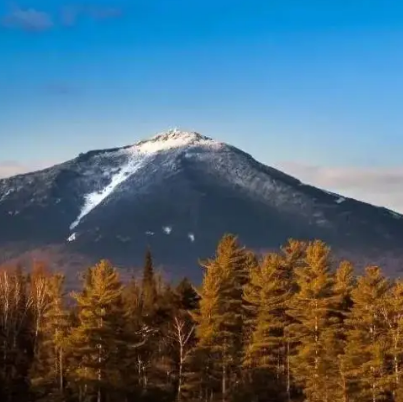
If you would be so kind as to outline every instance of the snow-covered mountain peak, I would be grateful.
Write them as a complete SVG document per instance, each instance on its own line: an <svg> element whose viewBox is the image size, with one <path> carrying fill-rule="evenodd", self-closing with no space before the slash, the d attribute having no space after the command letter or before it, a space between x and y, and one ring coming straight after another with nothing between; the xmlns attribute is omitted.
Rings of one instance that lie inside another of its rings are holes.
<svg viewBox="0 0 403 402"><path fill-rule="evenodd" d="M304 239L323 239L339 253L338 257L354 260L360 267L370 263L380 265L389 264L389 273L401 276L403 220L401 215L307 185L269 166L262 165L250 155L230 144L216 141L195 132L173 129L136 143L114 148L88 151L69 161L43 170L0 180L0 263L23 253L25 261L42 256L59 268L62 260L72 272L94 263L102 258L111 259L123 268L142 262L144 248L151 244L158 263L169 269L193 266L200 256L213 255L216 242L226 232L237 234L247 247L256 250L270 250L285 242L287 238ZM50 257L42 253L51 252Z"/></svg>
<svg viewBox="0 0 403 402"><path fill-rule="evenodd" d="M149 154L161 151L177 148L183 148L191 146L204 146L214 148L218 148L225 144L223 144L196 132L184 131L175 128L156 135L147 140L141 141L134 145L134 150L144 154Z"/></svg>

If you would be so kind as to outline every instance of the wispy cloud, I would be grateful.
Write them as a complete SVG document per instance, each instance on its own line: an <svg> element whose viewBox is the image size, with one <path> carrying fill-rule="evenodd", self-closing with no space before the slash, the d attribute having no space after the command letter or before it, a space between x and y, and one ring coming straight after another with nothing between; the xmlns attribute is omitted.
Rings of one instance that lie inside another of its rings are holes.
<svg viewBox="0 0 403 402"><path fill-rule="evenodd" d="M23 9L15 7L8 14L3 17L1 22L4 27L24 30L27 31L37 31L35 32L45 31L50 29L54 26L54 22L52 16L48 13L31 8Z"/></svg>
<svg viewBox="0 0 403 402"><path fill-rule="evenodd" d="M48 161L36 161L28 163L21 163L17 161L11 161L0 161L0 179L20 174L29 173L27 172L43 169L47 167L52 166L56 162Z"/></svg>
<svg viewBox="0 0 403 402"><path fill-rule="evenodd" d="M296 177L302 181L309 184L332 191L377 205L383 206L403 213L403 166L399 166L394 168L369 168L347 167L332 167L316 166L293 163L281 163L278 168Z"/></svg>
<svg viewBox="0 0 403 402"><path fill-rule="evenodd" d="M89 18L97 21L115 18L120 17L124 11L120 8L116 7L101 6L87 5L83 4L81 5L71 5L63 7L60 13L61 23L66 26L72 26L76 24L81 18Z"/></svg>
<svg viewBox="0 0 403 402"><path fill-rule="evenodd" d="M53 13L33 8L23 8L15 5L7 14L0 18L0 22L2 26L7 28L35 32L41 32L46 31L58 26L74 26L82 19L91 19L95 21L100 21L119 17L123 14L123 10L118 7L103 5L105 6L83 4L79 5L67 5L61 8L57 11Z"/></svg>

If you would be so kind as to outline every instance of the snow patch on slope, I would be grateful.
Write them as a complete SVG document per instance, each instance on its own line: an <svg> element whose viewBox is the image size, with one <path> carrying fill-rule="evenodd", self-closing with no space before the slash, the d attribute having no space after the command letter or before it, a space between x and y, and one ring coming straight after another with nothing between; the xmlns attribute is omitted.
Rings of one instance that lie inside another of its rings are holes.
<svg viewBox="0 0 403 402"><path fill-rule="evenodd" d="M215 148L220 148L223 144L212 139L201 135L195 132L191 132L181 131L176 128L165 133L159 134L148 140L142 141L133 146L140 154L152 154L163 151L191 146L205 146Z"/></svg>
<svg viewBox="0 0 403 402"><path fill-rule="evenodd" d="M338 204L340 204L347 200L346 199L345 197L339 195L339 194L326 190L321 190L324 192L336 198L335 202Z"/></svg>
<svg viewBox="0 0 403 402"><path fill-rule="evenodd" d="M8 198L8 194L9 196L13 190L11 189L7 190L0 198L0 202L3 201L7 196Z"/></svg>
<svg viewBox="0 0 403 402"><path fill-rule="evenodd" d="M125 181L139 170L151 156L157 153L176 149L180 150L197 146L206 146L212 148L221 148L224 144L218 142L194 132L179 131L177 128L155 136L148 140L141 141L130 147L118 150L114 156L126 156L129 160L126 164L116 171L116 167L112 170L103 172L103 176L110 176L110 182L102 190L89 193L84 196L84 204L77 218L70 226L71 231L81 222L81 220L99 205L118 188Z"/></svg>
<svg viewBox="0 0 403 402"><path fill-rule="evenodd" d="M389 211L390 214L396 219L403 219L403 215L401 215L393 211Z"/></svg>
<svg viewBox="0 0 403 402"><path fill-rule="evenodd" d="M141 167L145 159L137 157L139 155L134 154L127 164L122 167L118 172L112 175L110 183L101 190L101 191L89 193L90 194L85 195L85 201L80 213L74 222L70 225L70 229L74 229L86 215L87 215L100 204L109 196L114 192L117 187L125 181Z"/></svg>
<svg viewBox="0 0 403 402"><path fill-rule="evenodd" d="M116 164L114 169L102 173L109 177L109 184L100 191L94 191L84 196L84 204L79 215L69 228L74 229L84 217L97 207L107 198L123 183L156 155L162 153L167 154L168 158L164 160L164 164L161 169L169 168L170 161L174 162L179 154L184 155L190 159L194 158L197 162L205 165L206 169L224 182L242 189L254 197L264 200L277 207L294 209L303 206L309 215L312 211L308 210L309 200L301 193L295 191L290 198L290 187L268 174L257 169L243 153L234 152L233 148L225 144L204 136L195 132L180 131L176 128L165 133L157 135L148 140L141 141L131 146L117 151L108 157L123 157L128 162L116 172ZM173 229L167 226L162 230L166 234L170 234ZM340 195L332 194L338 199Z"/></svg>
<svg viewBox="0 0 403 402"><path fill-rule="evenodd" d="M76 233L72 233L67 239L68 242L71 242L76 240Z"/></svg>

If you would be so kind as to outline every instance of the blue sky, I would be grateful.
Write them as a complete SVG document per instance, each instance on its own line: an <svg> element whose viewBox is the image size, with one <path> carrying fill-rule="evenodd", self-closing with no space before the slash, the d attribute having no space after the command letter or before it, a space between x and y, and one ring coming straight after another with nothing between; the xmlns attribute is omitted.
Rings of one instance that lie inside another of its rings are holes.
<svg viewBox="0 0 403 402"><path fill-rule="evenodd" d="M403 2L384 0L154 0L109 1L19 0L15 2L0 0L0 171L12 173L71 158L85 150L129 144L174 126L197 131L240 147L267 164L280 167L309 182L403 211L403 112ZM378 190L374 183L390 186Z"/></svg>

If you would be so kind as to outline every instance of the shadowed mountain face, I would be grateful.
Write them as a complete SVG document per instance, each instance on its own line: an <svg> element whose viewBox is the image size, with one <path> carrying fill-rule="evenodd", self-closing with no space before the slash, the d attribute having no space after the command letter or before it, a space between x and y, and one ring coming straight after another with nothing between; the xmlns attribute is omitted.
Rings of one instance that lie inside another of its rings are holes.
<svg viewBox="0 0 403 402"><path fill-rule="evenodd" d="M171 131L129 147L87 152L72 160L45 170L0 180L0 262L40 252L41 258L48 258L73 277L78 269L101 258L109 258L119 266L129 268L141 264L145 248L150 244L156 261L173 279L185 274L196 280L202 276L197 259L211 256L220 237L226 232L238 233L241 242L256 250L266 250L278 247L291 237L305 239L321 238L332 246L338 257L351 259L361 266L366 263L381 264L390 275L398 276L403 260L403 216L383 208L376 207L315 188L272 168L260 164L249 155L233 147L194 133Z"/></svg>

